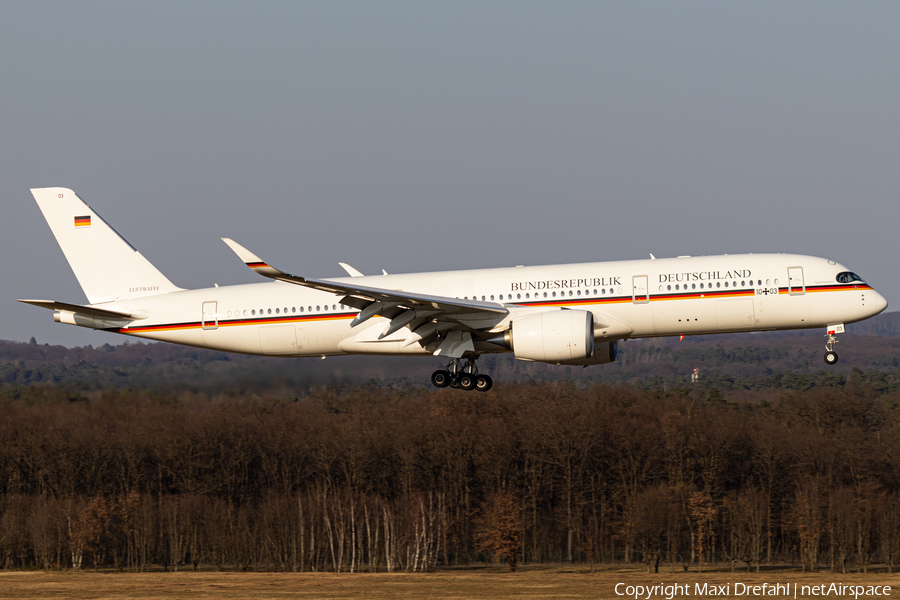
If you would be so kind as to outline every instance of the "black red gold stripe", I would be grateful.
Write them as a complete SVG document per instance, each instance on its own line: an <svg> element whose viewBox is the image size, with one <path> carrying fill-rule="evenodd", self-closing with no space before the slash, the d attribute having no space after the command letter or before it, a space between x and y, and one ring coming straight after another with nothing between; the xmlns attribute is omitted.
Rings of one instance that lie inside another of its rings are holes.
<svg viewBox="0 0 900 600"><path fill-rule="evenodd" d="M358 312L341 312L306 315L274 316L243 318L231 318L219 319L217 328L251 325L280 324L343 320L355 318ZM566 298L510 302L505 303L522 306L541 307L573 307L589 305L609 305L633 303L633 296L621 296ZM753 289L713 291L657 294L649 296L650 302L689 300L693 299L754 297L757 290ZM203 327L201 321L110 329L110 331L121 333L142 333L198 329ZM851 284L812 286L805 287L806 293L871 290L871 286L861 283ZM780 287L778 293L787 295L790 291L785 287ZM248 265L269 266L264 263L248 263Z"/></svg>
<svg viewBox="0 0 900 600"><path fill-rule="evenodd" d="M85 216L74 216L74 227L83 227L91 225L91 218L90 214Z"/></svg>
<svg viewBox="0 0 900 600"><path fill-rule="evenodd" d="M855 283L851 284L841 284L837 285L833 284L817 286L806 286L806 293L815 292L828 292L837 291L860 290L872 290L873 288L867 284L861 283Z"/></svg>
<svg viewBox="0 0 900 600"><path fill-rule="evenodd" d="M264 262L261 261L257 262L250 262L246 263L247 266L252 269L259 268L271 268L269 267L271 266Z"/></svg>
<svg viewBox="0 0 900 600"><path fill-rule="evenodd" d="M274 317L242 318L231 318L219 319L217 326L220 328L236 326L253 325L283 324L319 321L331 321L354 318L356 313L345 313L338 313L307 315L297 315ZM203 328L200 321L190 322L119 328L112 329L112 331L120 333L143 333L167 331L176 331Z"/></svg>
<svg viewBox="0 0 900 600"><path fill-rule="evenodd" d="M649 295L650 302L715 298L719 299L728 298L756 297L756 288L735 290L713 290L701 291L693 290L680 293L658 293ZM514 304L527 306L568 306L633 303L633 296L622 296L593 297L585 298L562 298L542 300L520 301L514 302ZM857 283L855 284L846 284L815 286L808 286L804 289L807 293L845 291L858 290L871 290L870 285ZM789 294L788 287L779 287L778 294Z"/></svg>

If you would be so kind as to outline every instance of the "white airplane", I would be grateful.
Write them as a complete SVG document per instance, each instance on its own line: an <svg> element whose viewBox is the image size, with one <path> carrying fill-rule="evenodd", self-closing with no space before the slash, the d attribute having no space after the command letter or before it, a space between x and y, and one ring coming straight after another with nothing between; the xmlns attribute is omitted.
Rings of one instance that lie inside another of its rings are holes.
<svg viewBox="0 0 900 600"><path fill-rule="evenodd" d="M88 299L88 306L49 300L19 300L53 310L54 321L148 339L231 352L271 356L316 357L353 354L444 356L450 363L432 374L432 384L485 391L493 385L490 376L477 372L476 359L482 354L512 352L517 359L564 365L597 365L616 361L618 340L647 337L817 328L826 327L826 364L838 362L834 346L845 325L877 315L888 307L885 298L847 268L829 259L785 254L750 254L639 260L393 275L366 276L341 262L350 277L315 279L294 275L276 269L236 242L222 238L248 267L275 282L186 290L175 286L69 188L44 188L31 190Z"/></svg>

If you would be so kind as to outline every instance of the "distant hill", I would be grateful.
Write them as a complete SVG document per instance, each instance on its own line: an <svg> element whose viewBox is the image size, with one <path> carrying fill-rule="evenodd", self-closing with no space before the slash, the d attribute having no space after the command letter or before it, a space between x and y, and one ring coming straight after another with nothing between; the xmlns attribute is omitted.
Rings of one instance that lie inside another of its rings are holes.
<svg viewBox="0 0 900 600"><path fill-rule="evenodd" d="M822 359L825 333L821 330L700 336L630 340L619 344L618 362L584 369L517 361L507 354L479 358L479 367L500 382L568 380L582 384L598 382L629 382L648 388L685 384L694 368L700 368L703 385L732 389L821 385L823 381L840 385L857 370L878 373L874 377L892 381L900 371L900 312L891 312L849 327L836 348L841 358L837 366L827 367ZM82 390L110 387L167 390L188 389L234 393L242 392L300 393L320 385L372 383L391 386L426 385L431 372L446 363L442 359L363 356L294 359L246 356L160 343L144 343L127 340L121 345L69 347L0 341L0 386L16 386L51 383Z"/></svg>
<svg viewBox="0 0 900 600"><path fill-rule="evenodd" d="M861 335L873 335L885 337L893 337L900 336L900 311L883 313L870 319L858 323L852 324L847 327L849 333Z"/></svg>

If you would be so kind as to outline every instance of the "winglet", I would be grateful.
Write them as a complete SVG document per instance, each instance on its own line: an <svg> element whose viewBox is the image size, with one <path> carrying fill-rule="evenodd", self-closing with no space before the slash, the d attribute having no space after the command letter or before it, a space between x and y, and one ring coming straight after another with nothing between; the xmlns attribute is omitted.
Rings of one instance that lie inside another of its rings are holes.
<svg viewBox="0 0 900 600"><path fill-rule="evenodd" d="M221 238L238 256L246 264L251 268L255 266L270 266L265 263L257 256L244 247L229 238Z"/></svg>
<svg viewBox="0 0 900 600"><path fill-rule="evenodd" d="M229 238L221 238L249 268L264 276L276 278L285 275L280 271L272 267L246 248Z"/></svg>

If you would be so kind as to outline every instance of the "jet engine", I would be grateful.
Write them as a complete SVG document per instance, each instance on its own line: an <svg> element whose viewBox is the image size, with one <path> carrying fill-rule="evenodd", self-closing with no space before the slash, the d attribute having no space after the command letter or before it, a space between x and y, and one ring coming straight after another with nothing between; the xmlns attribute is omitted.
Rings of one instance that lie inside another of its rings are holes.
<svg viewBox="0 0 900 600"><path fill-rule="evenodd" d="M511 349L517 359L555 363L564 363L568 361L589 359L593 355L594 326L592 313L587 311L563 309L536 313L517 318L511 324L511 328L499 336L488 341Z"/></svg>
<svg viewBox="0 0 900 600"><path fill-rule="evenodd" d="M558 364L564 365L585 366L597 365L610 363L616 361L617 357L617 349L618 341L604 342L595 344L592 356L588 358L568 361L560 361Z"/></svg>

